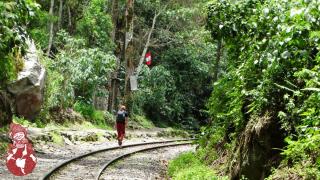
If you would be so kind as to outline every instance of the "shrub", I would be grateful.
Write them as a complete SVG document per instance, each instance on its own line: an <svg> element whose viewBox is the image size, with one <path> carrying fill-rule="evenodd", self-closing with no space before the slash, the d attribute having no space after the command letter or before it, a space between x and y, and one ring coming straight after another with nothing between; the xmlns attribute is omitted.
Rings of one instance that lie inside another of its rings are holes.
<svg viewBox="0 0 320 180"><path fill-rule="evenodd" d="M50 133L51 139L52 137L52 142L59 145L63 145L64 144L64 140L60 133L59 133L55 131L51 131Z"/></svg>
<svg viewBox="0 0 320 180"><path fill-rule="evenodd" d="M217 180L219 179L214 173L211 169L206 166L202 165L192 165L191 167L183 169L180 171L175 175L173 177L174 180L186 180L184 179L193 180ZM226 177L225 179L227 179Z"/></svg>
<svg viewBox="0 0 320 180"><path fill-rule="evenodd" d="M182 180L186 179L195 180L207 180L224 179L228 179L225 177L220 178L215 175L215 174L210 168L202 163L198 158L195 153L191 152L187 152L182 154L175 159L171 161L170 161L168 169L169 175L175 180Z"/></svg>
<svg viewBox="0 0 320 180"><path fill-rule="evenodd" d="M74 108L77 112L81 113L84 117L95 125L99 126L97 127L105 128L109 125L112 125L112 115L99 110L96 110L93 106L80 101L78 101L74 104ZM108 125L106 122L106 117L108 120Z"/></svg>
<svg viewBox="0 0 320 180"><path fill-rule="evenodd" d="M0 140L0 155L4 154L4 152L5 154L8 148L8 144L10 143L5 142L1 142Z"/></svg>
<svg viewBox="0 0 320 180"><path fill-rule="evenodd" d="M106 126L105 117L105 113L103 111L95 110L94 109L92 116L91 116L93 123L101 127L105 127Z"/></svg>
<svg viewBox="0 0 320 180"><path fill-rule="evenodd" d="M234 2L233 0L216 0L208 5L207 29L211 31L212 39L218 44L223 43L223 51L221 61L226 67L219 72L224 75L214 83L211 97L208 104L209 112L212 120L202 144L211 149L216 143L208 143L211 138L216 139L212 135L217 130L222 129L224 139L241 148L242 144L237 141L250 120L256 116L264 116L270 113L270 117L273 121L274 126L279 127L279 143L274 143L272 149L281 148L285 145L283 137L287 136L288 145L282 154L284 160L283 164L290 167L304 165L306 161L310 162L313 169L319 168L319 136L320 112L319 108L320 96L319 79L320 75L319 70L320 55L318 47L320 34L318 30L320 26L314 19L318 19L320 15L318 9L319 1L306 1L302 0L292 1L283 0L277 1L260 1L242 0ZM241 168L251 163L239 158L230 156L229 161L241 161L240 167L233 165L228 170L245 173ZM274 165L278 163L280 159L272 155L267 157ZM264 167L269 168L266 161ZM272 139L264 144L275 141Z"/></svg>
<svg viewBox="0 0 320 180"><path fill-rule="evenodd" d="M77 101L74 105L74 110L75 110L80 113L85 117L88 118L92 117L93 114L95 109L94 108L93 106L87 104L80 101Z"/></svg>
<svg viewBox="0 0 320 180"><path fill-rule="evenodd" d="M25 39L27 38L24 27L29 22L30 18L34 14L33 12L36 8L36 4L32 1L18 1L8 0L6 1L0 1L0 32L1 36L0 41L0 87L4 89L4 86L8 81L13 80L17 77L17 73L23 68L22 58L25 53L26 49Z"/></svg>
<svg viewBox="0 0 320 180"><path fill-rule="evenodd" d="M112 38L110 37L110 33L112 30L112 21L110 15L107 13L105 13L105 0L92 0L86 6L83 13L83 17L77 22L77 31L81 37L85 38L87 42L87 44L94 47L98 47L105 51L112 50L113 48Z"/></svg>
<svg viewBox="0 0 320 180"><path fill-rule="evenodd" d="M108 81L107 75L112 71L115 65L115 58L111 52L106 52L98 48L89 48L85 47L85 40L80 38L74 38L64 31L62 29L57 35L57 45L59 52L55 56L55 60L53 61L48 58L43 58L43 62L47 70L48 74L46 91L45 106L50 109L58 107L61 109L65 109L69 107L72 107L75 101L81 99L90 102L92 101L93 94L97 91L98 87L105 85Z"/></svg>
<svg viewBox="0 0 320 180"><path fill-rule="evenodd" d="M171 161L170 162L168 168L169 175L172 176L177 172L185 168L189 167L193 165L199 165L200 163L200 161L196 158L195 157L194 153L190 152L187 152L182 154L175 159Z"/></svg>
<svg viewBox="0 0 320 180"><path fill-rule="evenodd" d="M10 141L6 138L2 138L0 135L0 155L4 154L7 150L9 142ZM0 128L0 134L7 134L9 131L9 125L7 125Z"/></svg>
<svg viewBox="0 0 320 180"><path fill-rule="evenodd" d="M132 117L132 121L135 121L136 122L144 128L150 128L154 127L154 124L151 122L153 121L151 121L144 116L137 115L133 115Z"/></svg>
<svg viewBox="0 0 320 180"><path fill-rule="evenodd" d="M25 127L27 126L31 126L32 124L32 123L22 117L19 117L13 116L13 122L21 125Z"/></svg>

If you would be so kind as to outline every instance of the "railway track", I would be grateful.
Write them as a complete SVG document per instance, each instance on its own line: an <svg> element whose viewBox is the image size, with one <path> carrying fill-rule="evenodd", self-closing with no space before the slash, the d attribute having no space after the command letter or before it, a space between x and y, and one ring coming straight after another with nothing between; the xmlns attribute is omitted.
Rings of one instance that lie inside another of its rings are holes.
<svg viewBox="0 0 320 180"><path fill-rule="evenodd" d="M45 180L52 179L73 179L77 180L84 179L88 180L91 179L99 179L100 177L106 169L108 167L115 162L123 158L135 153L140 152L161 148L176 146L191 144L193 139L177 139L179 140L160 141L154 142L140 143L128 145L124 145L122 148L116 147L101 149L84 154L73 158L63 162L59 164L44 175L41 179Z"/></svg>

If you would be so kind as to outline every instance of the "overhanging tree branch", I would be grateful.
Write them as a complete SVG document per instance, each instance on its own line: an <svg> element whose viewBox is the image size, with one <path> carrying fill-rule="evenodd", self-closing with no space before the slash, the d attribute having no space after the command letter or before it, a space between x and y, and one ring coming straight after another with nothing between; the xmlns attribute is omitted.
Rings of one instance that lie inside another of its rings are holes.
<svg viewBox="0 0 320 180"><path fill-rule="evenodd" d="M152 26L148 34L147 40L144 48L140 58L138 68L137 66L136 76L138 76L141 70L145 56L149 47L151 36L154 30L157 18L162 12L163 11L159 11L157 14L156 12L153 18Z"/></svg>

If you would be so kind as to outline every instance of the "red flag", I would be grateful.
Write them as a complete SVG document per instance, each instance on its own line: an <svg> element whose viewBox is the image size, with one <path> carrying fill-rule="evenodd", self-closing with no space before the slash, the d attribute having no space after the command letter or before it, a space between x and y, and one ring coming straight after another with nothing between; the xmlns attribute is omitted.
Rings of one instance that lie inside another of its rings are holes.
<svg viewBox="0 0 320 180"><path fill-rule="evenodd" d="M146 61L146 65L150 66L152 61L151 52L147 52L145 56Z"/></svg>

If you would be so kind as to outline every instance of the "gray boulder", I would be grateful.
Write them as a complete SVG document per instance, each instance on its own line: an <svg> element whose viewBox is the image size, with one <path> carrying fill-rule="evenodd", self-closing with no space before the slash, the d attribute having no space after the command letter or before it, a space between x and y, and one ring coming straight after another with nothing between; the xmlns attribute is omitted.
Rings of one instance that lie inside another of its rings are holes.
<svg viewBox="0 0 320 180"><path fill-rule="evenodd" d="M38 114L40 112L43 99L43 95L45 82L45 68L40 64L37 52L36 46L32 40L28 39L26 42L27 46L28 46L26 54L24 57L24 66L22 71L18 73L18 78L14 82L10 83L8 87L8 91L13 95L13 101L15 105L16 114L23 117L27 119L33 120Z"/></svg>

